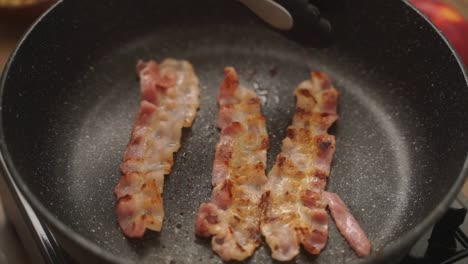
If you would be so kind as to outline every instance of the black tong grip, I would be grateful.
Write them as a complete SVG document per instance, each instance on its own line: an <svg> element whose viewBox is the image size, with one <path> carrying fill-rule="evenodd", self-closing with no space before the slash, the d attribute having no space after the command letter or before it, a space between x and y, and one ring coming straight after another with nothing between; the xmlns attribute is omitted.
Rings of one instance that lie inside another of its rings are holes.
<svg viewBox="0 0 468 264"><path fill-rule="evenodd" d="M319 8L308 0L274 0L279 4L289 11L294 21L294 31L303 31L319 33L323 37L327 37L331 35L332 29L330 22L326 18L322 17Z"/></svg>

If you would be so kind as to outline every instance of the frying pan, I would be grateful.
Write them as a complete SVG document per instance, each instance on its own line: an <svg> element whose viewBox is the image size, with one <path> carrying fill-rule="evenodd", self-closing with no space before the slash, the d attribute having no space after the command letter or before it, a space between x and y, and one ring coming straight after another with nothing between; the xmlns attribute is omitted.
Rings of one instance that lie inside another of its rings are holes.
<svg viewBox="0 0 468 264"><path fill-rule="evenodd" d="M327 72L341 93L339 109L340 119L331 132L337 136L337 149L332 166L328 189L341 195L372 241L374 250L370 258L358 259L331 223L328 246L317 258L303 253L295 259L295 263L366 263L398 261L421 234L443 213L458 191L467 173L468 127L468 91L466 74L453 50L435 28L406 2L365 0L355 1L336 0L322 11L334 27L333 41L326 47L315 44L318 36L311 31L297 38L270 28L239 3L231 0L111 1L61 1L38 21L26 35L10 59L1 82L1 150L4 176L12 178L32 206L47 223L68 253L80 262L149 263L221 263L211 250L207 239L196 238L193 232L195 215L200 203L209 200L212 162L219 131L214 127L217 110L215 97L222 78L223 67L230 64L238 69L242 83L255 89L262 99L271 143L267 162L270 169L294 110L293 88L301 81L308 78L311 69ZM138 58L161 60L166 57L188 59L193 63L201 83L201 106L193 127L184 131L181 150L176 154L172 173L166 179L164 194L165 220L161 233L148 232L142 239L125 239L117 225L113 189L121 175L119 167L139 105L139 87L134 68ZM269 249L263 245L247 263L271 263Z"/></svg>

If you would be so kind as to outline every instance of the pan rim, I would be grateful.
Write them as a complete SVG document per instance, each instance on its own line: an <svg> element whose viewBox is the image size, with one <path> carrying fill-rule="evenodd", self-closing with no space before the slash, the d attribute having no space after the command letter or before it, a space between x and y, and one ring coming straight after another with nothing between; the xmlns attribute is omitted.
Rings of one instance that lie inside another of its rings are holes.
<svg viewBox="0 0 468 264"><path fill-rule="evenodd" d="M2 177L6 177L7 182L17 186L20 192L31 205L36 213L62 235L75 244L108 262L117 263L127 263L132 260L113 255L110 251L104 249L91 240L81 235L77 232L61 221L46 208L39 199L29 188L15 167L6 144L3 126L3 108L0 107L0 162L3 169L3 173ZM427 217L410 230L404 235L398 238L375 254L368 258L362 259L362 263L371 263L380 262L398 254L404 249L415 242L417 238L439 219L448 207L460 190L468 174L468 154L462 168L450 190L432 211L427 216ZM33 23L21 38L10 56L0 79L0 106L3 104L3 94L5 87L6 79L14 59L21 48L24 42L32 32L36 29L37 25L55 9L65 1L59 0L53 5ZM444 41L457 61L466 83L468 88L468 73L460 57L452 45L437 27L420 11L408 0L401 1L423 18L435 31Z"/></svg>
<svg viewBox="0 0 468 264"><path fill-rule="evenodd" d="M26 183L21 177L15 167L6 145L3 127L3 110L1 106L3 102L3 95L6 79L12 63L23 43L40 22L59 6L63 4L65 0L59 0L33 22L29 28L18 41L17 45L11 54L5 66L0 79L0 165L2 169L0 177L5 177L7 182L14 186L18 187L19 191L26 199L33 209L34 213L38 214L41 218L45 219L48 225L52 224L52 229L57 230L64 236L72 242L98 256L108 262L122 264L130 262L112 254L108 251L99 246L94 242L84 237L64 223L51 213L29 189ZM12 186L7 187L12 189Z"/></svg>

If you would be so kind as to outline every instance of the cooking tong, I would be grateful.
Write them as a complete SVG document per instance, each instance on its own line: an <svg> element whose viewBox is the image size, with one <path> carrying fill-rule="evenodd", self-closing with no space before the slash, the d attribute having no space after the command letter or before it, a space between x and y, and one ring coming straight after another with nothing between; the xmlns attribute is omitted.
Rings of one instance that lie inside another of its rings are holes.
<svg viewBox="0 0 468 264"><path fill-rule="evenodd" d="M331 36L332 28L330 22L321 15L319 8L308 0L238 0L253 11L256 15L275 28L284 31L288 31L307 30L319 34L323 37Z"/></svg>

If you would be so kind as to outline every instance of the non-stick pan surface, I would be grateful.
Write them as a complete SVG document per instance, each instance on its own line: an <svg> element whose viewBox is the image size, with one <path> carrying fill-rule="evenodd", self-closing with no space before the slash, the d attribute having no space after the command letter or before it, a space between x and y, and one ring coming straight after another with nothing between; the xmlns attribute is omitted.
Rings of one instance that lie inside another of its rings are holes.
<svg viewBox="0 0 468 264"><path fill-rule="evenodd" d="M271 143L268 156L269 169L274 161L294 110L293 90L299 82L309 77L310 70L322 70L329 74L341 94L339 109L340 119L331 132L337 136L337 150L333 163L328 189L340 194L369 236L375 249L371 261L385 259L400 254L441 214L457 191L466 173L463 168L468 148L468 92L465 75L451 49L428 22L404 2L390 1L336 1L336 6L324 10L334 26L334 44L327 48L312 47L268 27L237 2L228 0L168 1L86 1L61 2L35 25L14 54L3 78L1 150L7 169L36 210L46 219L65 247L74 256L80 258L90 253L114 262L171 263L221 263L220 259L212 253L208 240L196 238L193 232L195 215L200 203L209 199L211 193L210 172L219 131L215 127L217 90L223 77L223 66L232 65L238 69L243 83L255 89L262 99ZM116 219L113 189L121 175L119 167L139 105L139 85L134 71L137 59L161 59L167 57L189 59L193 64L202 84L201 106L193 127L184 131L181 150L175 155L175 165L164 187L165 222L161 233L148 232L143 239L126 239L119 230ZM328 247L316 258L303 253L296 259L297 263L360 262L331 222ZM269 249L263 245L251 259L250 263L271 262ZM314 40L314 31L305 39Z"/></svg>

